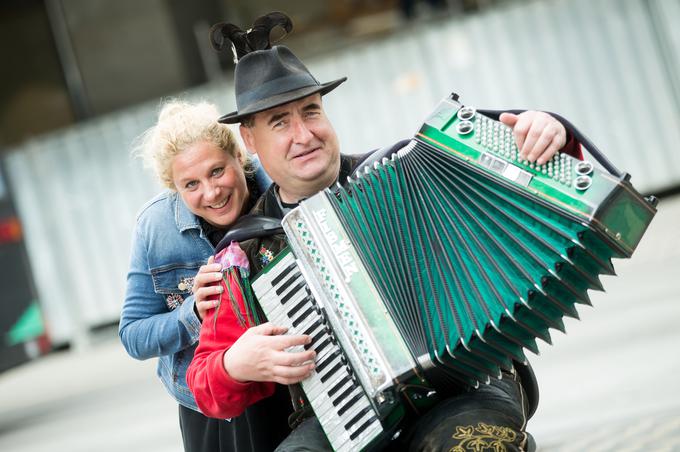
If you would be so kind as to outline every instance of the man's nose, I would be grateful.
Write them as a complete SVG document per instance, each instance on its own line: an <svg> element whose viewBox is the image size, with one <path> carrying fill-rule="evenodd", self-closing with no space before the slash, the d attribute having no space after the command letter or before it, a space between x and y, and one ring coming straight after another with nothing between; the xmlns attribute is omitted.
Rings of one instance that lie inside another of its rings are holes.
<svg viewBox="0 0 680 452"><path fill-rule="evenodd" d="M302 119L298 118L293 120L292 128L293 134L293 139L295 143L303 144L308 142L313 138L313 134Z"/></svg>

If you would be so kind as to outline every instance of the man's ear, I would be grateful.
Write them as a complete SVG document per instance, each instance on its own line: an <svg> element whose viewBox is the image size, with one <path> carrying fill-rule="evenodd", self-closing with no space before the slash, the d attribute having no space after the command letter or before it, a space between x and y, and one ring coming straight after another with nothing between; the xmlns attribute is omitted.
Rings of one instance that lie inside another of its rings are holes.
<svg viewBox="0 0 680 452"><path fill-rule="evenodd" d="M256 155L257 153L254 144L254 138L252 132L249 127L247 127L242 124L239 127L239 131L242 139L246 148L250 154Z"/></svg>

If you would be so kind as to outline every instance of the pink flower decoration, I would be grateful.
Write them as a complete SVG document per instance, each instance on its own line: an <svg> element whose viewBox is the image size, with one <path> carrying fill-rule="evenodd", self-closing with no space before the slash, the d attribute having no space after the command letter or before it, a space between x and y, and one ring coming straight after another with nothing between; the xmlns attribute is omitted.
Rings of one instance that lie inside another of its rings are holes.
<svg viewBox="0 0 680 452"><path fill-rule="evenodd" d="M229 246L218 253L215 257L215 262L221 264L223 271L231 267L239 267L249 271L249 265L247 257L237 242L232 242Z"/></svg>

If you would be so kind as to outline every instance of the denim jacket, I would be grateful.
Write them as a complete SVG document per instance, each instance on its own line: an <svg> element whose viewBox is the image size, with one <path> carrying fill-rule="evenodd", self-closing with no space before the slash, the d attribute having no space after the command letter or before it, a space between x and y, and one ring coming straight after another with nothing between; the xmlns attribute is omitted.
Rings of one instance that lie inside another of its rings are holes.
<svg viewBox="0 0 680 452"><path fill-rule="evenodd" d="M199 218L188 209L177 193L168 191L158 195L145 204L138 215L133 237L125 300L119 324L119 336L126 350L132 357L142 360L158 356L157 374L168 391L181 405L199 411L193 396L186 383L186 371L192 359L199 337L201 323L194 311L194 297L191 291L194 277L200 268L214 252L214 248L202 230ZM271 181L259 167L255 176L256 182L249 180L252 196L266 188Z"/></svg>
<svg viewBox="0 0 680 452"><path fill-rule="evenodd" d="M139 213L133 238L125 301L121 315L119 333L123 345L132 357L142 360L159 356L157 373L169 393L182 405L198 410L193 396L187 386L185 376L187 367L191 361L199 336L201 323L194 311L194 297L191 291L194 277L200 268L214 252L214 248L204 235L198 219L185 205L176 192L166 192L158 195L147 203Z"/></svg>

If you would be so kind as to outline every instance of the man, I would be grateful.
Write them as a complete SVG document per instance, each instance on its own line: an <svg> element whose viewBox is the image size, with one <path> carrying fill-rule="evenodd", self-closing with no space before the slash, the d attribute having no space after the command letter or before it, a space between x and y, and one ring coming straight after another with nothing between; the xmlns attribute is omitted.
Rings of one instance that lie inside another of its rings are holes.
<svg viewBox="0 0 680 452"><path fill-rule="evenodd" d="M337 136L324 110L322 97L344 82L346 77L321 85L295 55L284 46L246 52L237 63L235 76L237 111L219 118L222 123L241 123L240 132L247 149L258 156L262 165L274 182L253 208L252 214L280 219L300 201L336 183L342 183L367 156L341 155ZM188 373L188 382L202 411L210 416L223 417L236 416L251 403L274 392L272 382L290 385L295 412L289 421L294 431L276 450L329 450L329 445L298 384L314 370L314 351L292 353L283 351L289 347L308 343L312 338L302 335L283 335L286 329L268 323L247 329L237 330L228 312L204 322L213 324L205 335L202 330L199 346ZM390 445L398 450L408 449L449 450L471 440L495 450L523 450L527 445L526 422L533 409L525 389L534 390L533 374L521 365L525 376L524 386L517 372L505 374L503 379L477 389L465 387L457 388L456 395L444 400L419 419L411 419L404 427L399 439ZM543 112L530 111L519 114L502 113L499 119L512 128L521 154L529 160L543 163L566 145L567 135L565 128L551 116ZM256 274L286 245L284 235L279 233L240 242L249 259L251 274ZM246 309L242 297L238 297L239 309ZM578 151L578 145L570 140L569 147ZM403 142L393 146L393 151L403 146ZM230 332L220 337L220 330Z"/></svg>

